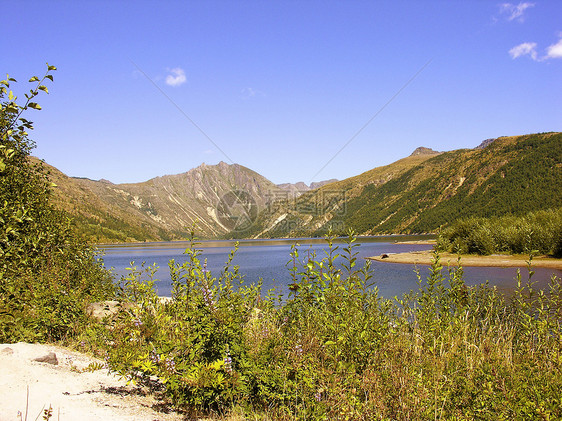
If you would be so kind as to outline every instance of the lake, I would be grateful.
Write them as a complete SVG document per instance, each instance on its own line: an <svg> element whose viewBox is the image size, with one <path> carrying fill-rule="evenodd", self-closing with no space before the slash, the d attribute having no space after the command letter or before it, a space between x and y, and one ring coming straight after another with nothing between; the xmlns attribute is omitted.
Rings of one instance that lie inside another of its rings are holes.
<svg viewBox="0 0 562 421"><path fill-rule="evenodd" d="M299 260L306 261L309 252L315 252L318 260L325 256L326 244L325 239L301 238L303 239L247 240L240 240L240 246L232 263L239 266L246 284L257 283L262 278L264 296L270 288L274 288L286 297L291 277L288 268L292 266L290 254L292 244L299 243ZM188 242L159 242L149 243L105 246L100 247L106 267L112 268L117 279L126 274L133 260L139 269L142 262L159 266L156 285L159 295L168 297L171 293L171 281L167 262L172 258L178 263L185 261L184 251L188 246ZM389 298L418 289L415 265L387 263L372 261L371 268L374 275L372 279L383 297ZM412 244L400 244L395 242L424 239L419 236L377 236L358 238L360 246L355 249L358 253L358 265L363 265L365 258L388 253L395 253L431 249L430 245ZM464 279L467 285L473 285L488 281L502 291L509 293L516 284L517 268L500 268L466 267ZM202 250L201 263L207 258L207 267L213 277L218 277L228 257L229 252L234 248L234 241L204 241L197 247ZM562 271L553 269L534 268L535 274L532 279L538 282L537 287L545 288L552 274L562 278ZM416 265L424 279L429 275L428 265ZM523 280L528 278L527 268L520 268ZM339 254L345 244L338 240Z"/></svg>

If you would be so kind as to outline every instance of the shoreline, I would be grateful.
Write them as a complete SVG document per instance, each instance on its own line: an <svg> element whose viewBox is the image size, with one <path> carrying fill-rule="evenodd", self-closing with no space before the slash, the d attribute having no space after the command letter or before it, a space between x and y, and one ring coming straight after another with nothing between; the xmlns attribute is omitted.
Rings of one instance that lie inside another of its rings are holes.
<svg viewBox="0 0 562 421"><path fill-rule="evenodd" d="M436 244L436 240L434 239L431 239L427 240L419 240L399 241L395 241L394 244L409 244L409 245L413 244L418 245L432 245L432 246Z"/></svg>
<svg viewBox="0 0 562 421"><path fill-rule="evenodd" d="M460 263L464 267L527 267L528 255L491 255L487 256L469 255L461 255ZM432 250L384 254L379 256L367 257L371 260L388 263L415 264L430 265L432 257ZM538 267L562 270L562 259L553 258L545 256L534 256L532 262L532 267ZM458 266L458 256L457 254L443 252L439 254L442 266Z"/></svg>

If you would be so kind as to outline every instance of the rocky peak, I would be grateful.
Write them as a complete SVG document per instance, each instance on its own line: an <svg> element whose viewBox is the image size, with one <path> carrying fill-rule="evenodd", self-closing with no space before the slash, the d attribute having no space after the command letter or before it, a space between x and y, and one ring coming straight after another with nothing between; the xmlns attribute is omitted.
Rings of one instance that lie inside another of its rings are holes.
<svg viewBox="0 0 562 421"><path fill-rule="evenodd" d="M312 182L310 185L310 189L314 190L327 184L333 183L338 181L338 179L328 179L330 180L325 180L318 182Z"/></svg>
<svg viewBox="0 0 562 421"><path fill-rule="evenodd" d="M288 183L278 184L277 187L283 190L286 190L292 192L304 192L316 189L330 183L338 181L337 179L329 179L331 180L326 180L318 182L313 182L309 185L301 181L296 183Z"/></svg>
<svg viewBox="0 0 562 421"><path fill-rule="evenodd" d="M414 150L414 151L410 156L429 155L439 154L441 152L435 151L433 149L425 147L419 147Z"/></svg>
<svg viewBox="0 0 562 421"><path fill-rule="evenodd" d="M483 149L485 148L495 141L497 139L491 138L489 139L487 139L481 142L475 149Z"/></svg>

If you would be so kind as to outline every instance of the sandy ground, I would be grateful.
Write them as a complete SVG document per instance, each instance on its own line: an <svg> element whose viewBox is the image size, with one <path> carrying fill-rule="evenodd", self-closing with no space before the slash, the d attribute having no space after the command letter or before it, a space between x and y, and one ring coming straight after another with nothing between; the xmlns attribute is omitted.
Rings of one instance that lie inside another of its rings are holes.
<svg viewBox="0 0 562 421"><path fill-rule="evenodd" d="M154 398L143 393L138 389L131 386L126 386L126 382L109 373L106 369L89 372L80 372L92 362L104 362L59 346L38 344L18 343L16 344L0 344L0 421L25 420L27 392L29 387L29 395L27 413L27 420L32 421L42 418L42 410L51 406L53 410L51 420L72 421L94 421L102 420L125 421L182 420L182 416L176 413L166 413L161 410ZM44 356L54 351L58 361L57 365L32 360Z"/></svg>
<svg viewBox="0 0 562 421"><path fill-rule="evenodd" d="M394 244L407 244L426 245L434 245L436 244L436 240L412 240L408 241L395 241Z"/></svg>
<svg viewBox="0 0 562 421"><path fill-rule="evenodd" d="M472 266L495 267L526 267L528 256L516 255L493 255L487 256L461 255L461 265L467 267ZM431 264L432 254L431 250L418 251L403 253L394 253L384 254L380 256L370 257L370 259L383 262L394 263L417 264ZM562 270L562 259L558 259L541 256L533 257L532 263L533 267L542 267ZM450 253L440 253L441 264L445 266L453 266L457 265L458 255Z"/></svg>

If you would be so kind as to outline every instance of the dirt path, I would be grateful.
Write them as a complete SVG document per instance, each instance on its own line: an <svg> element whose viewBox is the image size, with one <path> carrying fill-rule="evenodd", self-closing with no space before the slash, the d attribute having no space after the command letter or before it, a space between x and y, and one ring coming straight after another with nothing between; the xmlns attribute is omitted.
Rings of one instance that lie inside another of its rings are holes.
<svg viewBox="0 0 562 421"><path fill-rule="evenodd" d="M42 410L51 406L53 410L51 420L59 421L97 421L101 420L124 421L170 421L181 420L182 416L176 413L162 413L153 397L147 395L111 374L105 369L80 372L92 362L102 363L104 362L59 346L36 344L18 343L16 344L0 344L0 421L25 420L26 408L27 404L27 421L42 419ZM53 351L58 361L56 365L46 362L38 362L33 360L47 355ZM28 387L29 398L26 404Z"/></svg>
<svg viewBox="0 0 562 421"><path fill-rule="evenodd" d="M461 265L467 267L471 266L494 267L525 267L527 264L528 256L520 255L493 255L487 256L461 255ZM370 259L382 262L412 264L431 264L432 254L431 250L418 251L403 253L391 253L378 256L370 257ZM562 270L562 259L558 259L541 256L533 257L532 265L535 267L542 267ZM450 253L440 253L441 263L445 266L453 266L457 265L458 255Z"/></svg>

